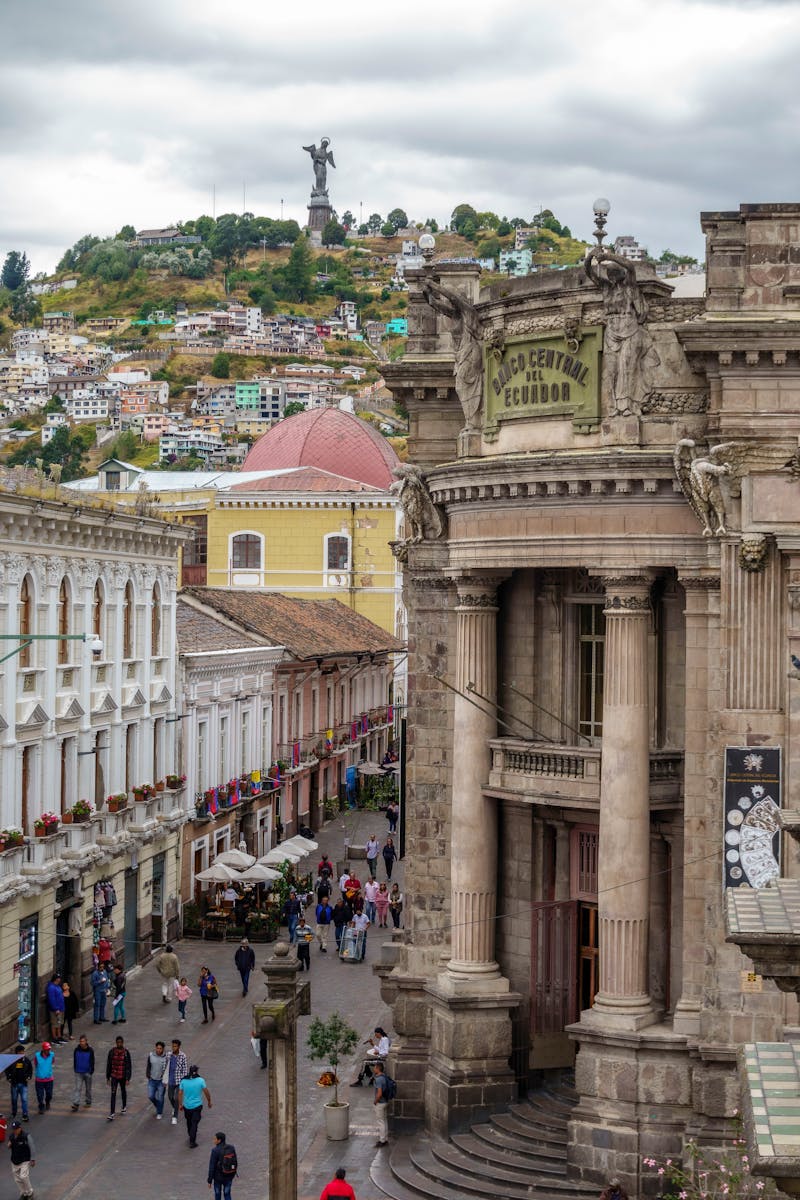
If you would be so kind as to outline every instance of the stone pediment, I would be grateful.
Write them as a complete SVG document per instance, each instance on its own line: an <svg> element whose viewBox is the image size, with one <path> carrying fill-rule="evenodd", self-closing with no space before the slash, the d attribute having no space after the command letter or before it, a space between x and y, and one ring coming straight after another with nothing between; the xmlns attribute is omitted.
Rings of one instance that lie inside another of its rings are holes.
<svg viewBox="0 0 800 1200"><path fill-rule="evenodd" d="M84 710L76 696L66 696L60 698L57 703L56 716L58 720L65 720L76 719L84 715Z"/></svg>
<svg viewBox="0 0 800 1200"><path fill-rule="evenodd" d="M122 705L123 709L139 707L145 704L146 699L141 689L137 686L132 686L124 689L123 692Z"/></svg>
<svg viewBox="0 0 800 1200"><path fill-rule="evenodd" d="M17 728L32 728L46 724L50 719L48 715L39 702L32 700L30 701L19 701L17 704Z"/></svg>
<svg viewBox="0 0 800 1200"><path fill-rule="evenodd" d="M92 702L92 713L103 713L115 711L118 706L108 691L98 692L93 693Z"/></svg>
<svg viewBox="0 0 800 1200"><path fill-rule="evenodd" d="M172 700L172 694L167 686L157 681L151 683L151 703L166 703Z"/></svg>

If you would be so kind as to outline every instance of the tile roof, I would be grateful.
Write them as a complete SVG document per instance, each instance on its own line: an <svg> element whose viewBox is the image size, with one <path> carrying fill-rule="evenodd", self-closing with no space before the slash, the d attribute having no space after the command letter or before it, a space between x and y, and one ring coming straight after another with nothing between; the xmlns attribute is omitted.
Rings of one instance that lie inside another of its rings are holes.
<svg viewBox="0 0 800 1200"><path fill-rule="evenodd" d="M219 620L212 614L204 612L187 603L179 596L177 601L176 624L178 649L179 653L199 653L210 651L228 649L233 650L258 645L258 639L243 631L232 629L229 624Z"/></svg>
<svg viewBox="0 0 800 1200"><path fill-rule="evenodd" d="M403 648L399 641L380 627L335 599L321 601L292 598L282 594L234 589L189 587L182 590L182 596L222 615L269 644L285 646L293 657L300 660L341 655L376 652L395 652Z"/></svg>
<svg viewBox="0 0 800 1200"><path fill-rule="evenodd" d="M393 481L392 471L399 461L394 450L374 427L354 415L335 408L325 407L306 411L281 420L256 442L247 455L243 467L247 471L279 467L313 466L363 482L384 490L388 489Z"/></svg>
<svg viewBox="0 0 800 1200"><path fill-rule="evenodd" d="M318 468L310 467L302 467L277 474L266 475L250 482L238 483L231 486L228 490L253 492L270 491L291 491L317 493L324 492L378 492L382 490L356 480L346 478Z"/></svg>

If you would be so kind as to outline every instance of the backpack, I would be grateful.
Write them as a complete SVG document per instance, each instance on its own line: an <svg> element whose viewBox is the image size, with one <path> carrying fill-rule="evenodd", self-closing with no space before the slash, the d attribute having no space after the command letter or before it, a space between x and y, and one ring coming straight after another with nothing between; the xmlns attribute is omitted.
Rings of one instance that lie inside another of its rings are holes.
<svg viewBox="0 0 800 1200"><path fill-rule="evenodd" d="M236 1175L238 1168L238 1162L235 1147L231 1145L225 1144L221 1159L221 1173L225 1178L230 1179Z"/></svg>
<svg viewBox="0 0 800 1200"><path fill-rule="evenodd" d="M397 1092L397 1088L396 1081L386 1073L383 1074L386 1082L383 1090L386 1101L390 1101L396 1098Z"/></svg>

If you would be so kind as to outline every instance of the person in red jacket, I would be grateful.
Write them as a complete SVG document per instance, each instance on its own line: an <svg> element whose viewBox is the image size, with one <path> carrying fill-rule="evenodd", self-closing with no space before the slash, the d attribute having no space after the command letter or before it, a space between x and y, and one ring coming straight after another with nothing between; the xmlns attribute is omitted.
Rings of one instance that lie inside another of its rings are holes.
<svg viewBox="0 0 800 1200"><path fill-rule="evenodd" d="M354 1189L345 1181L346 1171L341 1167L336 1170L334 1178L325 1187L320 1196L320 1200L356 1200Z"/></svg>

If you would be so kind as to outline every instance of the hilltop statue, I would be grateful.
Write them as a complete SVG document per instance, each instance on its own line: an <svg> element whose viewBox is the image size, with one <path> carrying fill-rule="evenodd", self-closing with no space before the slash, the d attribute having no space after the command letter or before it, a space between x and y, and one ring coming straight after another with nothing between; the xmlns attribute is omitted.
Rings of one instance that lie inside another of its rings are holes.
<svg viewBox="0 0 800 1200"><path fill-rule="evenodd" d="M584 265L587 276L602 291L606 319L604 343L604 369L614 415L640 414L642 403L652 389L648 385L647 372L661 363L653 344L653 340L645 325L647 317L647 305L637 280L633 263L601 246L596 246L587 254Z"/></svg>
<svg viewBox="0 0 800 1200"><path fill-rule="evenodd" d="M472 432L479 428L479 416L483 399L483 363L480 319L473 304L464 295L427 276L421 283L421 291L427 303L436 311L450 319L456 344L455 357L455 389L464 414L466 431Z"/></svg>
<svg viewBox="0 0 800 1200"><path fill-rule="evenodd" d="M318 147L314 144L301 147L310 154L314 170L315 182L311 197L327 197L327 164L335 168L335 164L332 152L328 150L331 141L325 136Z"/></svg>

